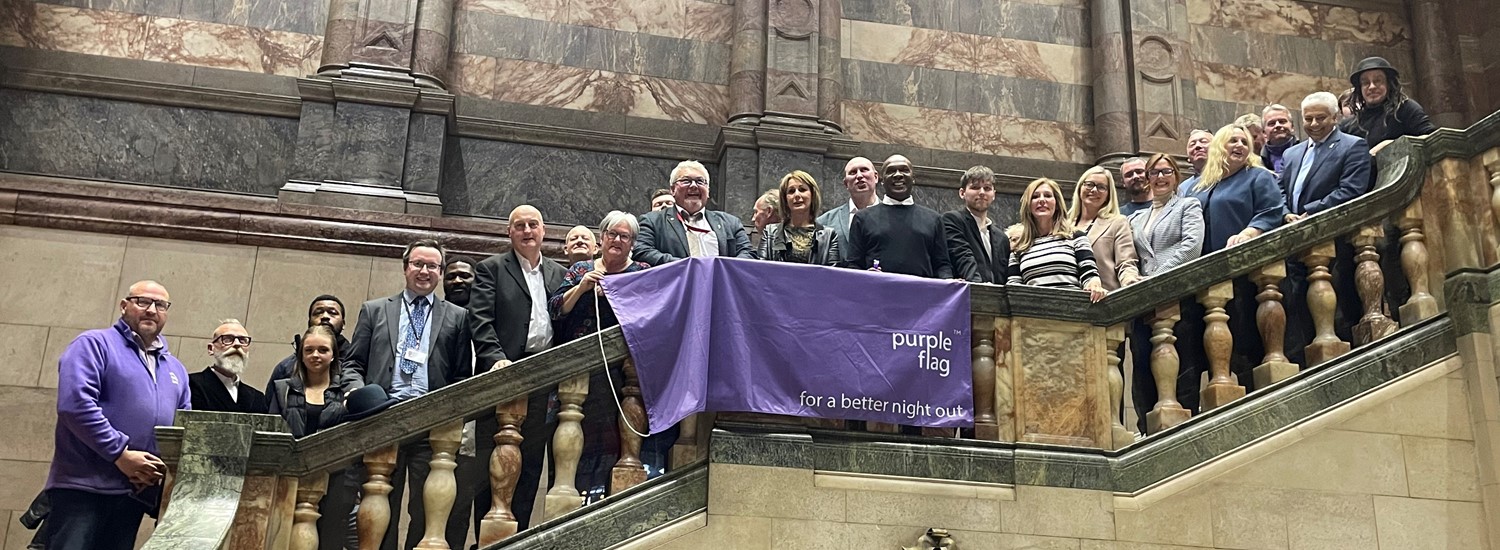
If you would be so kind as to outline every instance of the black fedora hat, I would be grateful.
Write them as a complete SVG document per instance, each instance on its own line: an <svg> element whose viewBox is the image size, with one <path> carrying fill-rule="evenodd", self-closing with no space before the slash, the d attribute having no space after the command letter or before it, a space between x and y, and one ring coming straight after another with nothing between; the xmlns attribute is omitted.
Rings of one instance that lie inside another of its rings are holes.
<svg viewBox="0 0 1500 550"><path fill-rule="evenodd" d="M1380 69L1386 72L1387 80L1395 81L1399 79L1399 73L1385 58L1376 56L1365 58L1359 62L1349 76L1349 80L1352 87L1356 89L1360 88L1359 75L1367 70Z"/></svg>
<svg viewBox="0 0 1500 550"><path fill-rule="evenodd" d="M380 385L366 385L349 393L346 398L345 405L347 411L345 421L352 422L360 420L383 411L397 403L397 399L389 397Z"/></svg>

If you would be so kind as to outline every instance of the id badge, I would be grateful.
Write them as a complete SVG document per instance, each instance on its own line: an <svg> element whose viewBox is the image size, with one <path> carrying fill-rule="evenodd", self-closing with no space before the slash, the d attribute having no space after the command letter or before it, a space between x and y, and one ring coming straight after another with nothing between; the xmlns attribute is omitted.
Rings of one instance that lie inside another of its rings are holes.
<svg viewBox="0 0 1500 550"><path fill-rule="evenodd" d="M414 362L418 364L425 364L427 358L427 354L417 349L407 349L403 355L403 359Z"/></svg>

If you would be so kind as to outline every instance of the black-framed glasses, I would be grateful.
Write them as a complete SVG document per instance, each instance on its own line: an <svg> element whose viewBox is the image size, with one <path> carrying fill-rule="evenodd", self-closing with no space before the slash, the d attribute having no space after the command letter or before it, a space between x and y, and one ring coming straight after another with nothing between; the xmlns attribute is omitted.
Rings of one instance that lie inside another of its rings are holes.
<svg viewBox="0 0 1500 550"><path fill-rule="evenodd" d="M214 338L214 342L222 346L230 346L234 345L245 346L249 346L252 341L252 337L247 335L241 335L223 334Z"/></svg>
<svg viewBox="0 0 1500 550"><path fill-rule="evenodd" d="M703 178L681 177L674 181L674 184L681 186L695 186L704 187L708 185L708 181Z"/></svg>
<svg viewBox="0 0 1500 550"><path fill-rule="evenodd" d="M422 261L409 261L407 265L416 269L419 271L423 270L440 271L442 268L441 264L424 262Z"/></svg>
<svg viewBox="0 0 1500 550"><path fill-rule="evenodd" d="M610 230L603 233L604 240L616 240L626 242L634 240L635 236L627 233L622 233Z"/></svg>
<svg viewBox="0 0 1500 550"><path fill-rule="evenodd" d="M1095 191L1104 190L1108 189L1108 185L1090 181L1085 181L1081 186L1083 190L1088 191Z"/></svg>
<svg viewBox="0 0 1500 550"><path fill-rule="evenodd" d="M165 311L169 310L172 304L170 301L151 298L143 296L128 296L125 299L137 307L144 310L155 306L158 311Z"/></svg>
<svg viewBox="0 0 1500 550"><path fill-rule="evenodd" d="M1165 168L1161 169L1155 169L1150 171L1149 175L1154 177L1157 176L1169 176L1175 174L1175 169L1169 168Z"/></svg>

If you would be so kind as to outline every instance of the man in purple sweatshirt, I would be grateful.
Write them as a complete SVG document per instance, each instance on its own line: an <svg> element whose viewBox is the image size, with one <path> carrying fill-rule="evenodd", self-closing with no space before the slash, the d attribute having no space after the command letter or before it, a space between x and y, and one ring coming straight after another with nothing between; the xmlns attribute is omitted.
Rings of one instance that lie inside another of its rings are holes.
<svg viewBox="0 0 1500 550"><path fill-rule="evenodd" d="M155 426L172 426L175 410L191 408L187 373L183 364L169 353L161 335L171 304L166 288L152 280L134 283L120 303L121 317L111 328L85 331L68 346L60 358L54 457L46 485L52 508L46 524L52 550L132 549L143 514L155 511L167 465L156 455Z"/></svg>

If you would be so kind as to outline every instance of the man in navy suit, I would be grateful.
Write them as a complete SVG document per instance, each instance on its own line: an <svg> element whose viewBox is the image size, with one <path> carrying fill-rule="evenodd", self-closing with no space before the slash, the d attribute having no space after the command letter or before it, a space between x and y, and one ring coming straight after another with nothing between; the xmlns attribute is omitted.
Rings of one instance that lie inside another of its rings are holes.
<svg viewBox="0 0 1500 550"><path fill-rule="evenodd" d="M1306 97L1301 104L1305 130L1308 139L1291 147L1283 154L1284 164L1279 180L1287 206L1286 223L1293 223L1347 202L1369 191L1372 184L1371 159L1369 147L1363 138L1344 133L1337 129L1338 102L1336 96L1327 92L1316 92ZM1289 261L1287 284L1288 330L1286 345L1288 358L1305 366L1304 349L1313 337L1312 323L1306 300L1308 269L1298 261ZM1350 329L1363 313L1354 282L1353 250L1346 238L1335 239L1337 256L1331 268L1338 300L1338 315L1335 325L1341 339L1351 341Z"/></svg>
<svg viewBox="0 0 1500 550"><path fill-rule="evenodd" d="M641 218L639 232L632 251L633 259L655 266L690 257L709 256L755 258L748 235L740 219L724 212L708 210L706 206L709 195L709 176L705 167L697 161L682 161L671 171L671 187L676 207L651 212Z"/></svg>

